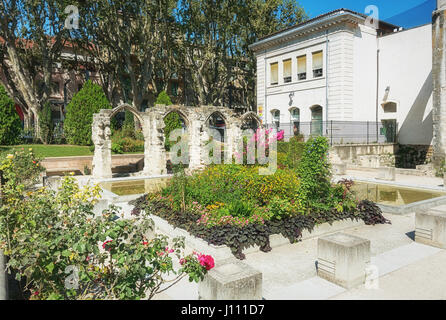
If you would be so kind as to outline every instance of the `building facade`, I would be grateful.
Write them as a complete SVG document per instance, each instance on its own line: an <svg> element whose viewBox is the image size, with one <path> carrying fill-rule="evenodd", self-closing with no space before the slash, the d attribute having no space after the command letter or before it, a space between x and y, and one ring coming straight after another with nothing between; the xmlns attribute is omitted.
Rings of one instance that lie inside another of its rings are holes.
<svg viewBox="0 0 446 320"><path fill-rule="evenodd" d="M287 137L296 134L321 134L338 138L334 143L395 142L417 145L431 145L432 138L432 24L426 25L407 30L382 21L370 21L367 16L345 9L339 9L259 40L250 46L257 58L257 112L267 126L274 126L284 130Z"/></svg>

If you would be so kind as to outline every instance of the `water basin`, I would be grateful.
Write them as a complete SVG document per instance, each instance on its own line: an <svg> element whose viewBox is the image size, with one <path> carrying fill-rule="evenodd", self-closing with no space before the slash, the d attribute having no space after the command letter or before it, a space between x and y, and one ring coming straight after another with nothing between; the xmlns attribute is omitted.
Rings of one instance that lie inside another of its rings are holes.
<svg viewBox="0 0 446 320"><path fill-rule="evenodd" d="M151 178L149 179L131 180L103 182L100 183L100 186L104 189L109 191L119 196L124 196L142 194L156 192L160 190L167 185L169 178Z"/></svg>
<svg viewBox="0 0 446 320"><path fill-rule="evenodd" d="M394 206L399 206L406 205L422 201L438 198L446 195L446 193L433 190L419 189L396 186L395 185L377 184L360 182L356 182L352 189L356 194L359 199L367 199L376 203L379 204Z"/></svg>

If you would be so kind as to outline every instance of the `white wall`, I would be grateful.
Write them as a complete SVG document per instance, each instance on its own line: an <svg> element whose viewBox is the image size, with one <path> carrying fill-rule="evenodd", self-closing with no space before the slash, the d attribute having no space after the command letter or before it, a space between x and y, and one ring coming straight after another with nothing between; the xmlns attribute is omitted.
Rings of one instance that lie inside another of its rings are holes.
<svg viewBox="0 0 446 320"><path fill-rule="evenodd" d="M379 99L382 100L387 86L391 87L388 100L397 102L397 113L384 113L383 108L379 107L379 119L397 119L399 128L399 142L403 144L417 144L430 145L432 141L432 38L432 25L426 25L379 38L380 56Z"/></svg>
<svg viewBox="0 0 446 320"><path fill-rule="evenodd" d="M431 24L377 38L375 29L360 24L357 28L343 24L328 30L328 44L326 31L322 31L313 33L299 39L257 53L257 106L263 109L262 116L264 123L272 123L271 110L276 109L281 111L281 123L290 122L290 108L295 107L300 108L300 121L305 122L311 121L311 107L315 105L323 106L323 121L327 120L326 109L328 92L328 120L357 121L376 122L376 108L377 80L379 76L378 103L378 121L389 119L396 119L399 127L399 142L403 144L432 144L432 27ZM324 77L312 79L312 52L324 50ZM381 103L388 85L391 91L387 99L398 103L397 114L384 113ZM307 80L297 81L297 57L307 54ZM292 82L287 84L283 83L283 59L292 58ZM279 62L279 85L270 86L270 63ZM379 47L379 74L377 74L377 51ZM325 58L328 45L328 60ZM295 94L290 101L290 92Z"/></svg>
<svg viewBox="0 0 446 320"><path fill-rule="evenodd" d="M367 121L376 122L376 96L377 74L377 42L376 31L372 28L360 25L358 29L356 30L354 40L354 78L353 89L354 95L353 102L354 106L353 117L353 121Z"/></svg>

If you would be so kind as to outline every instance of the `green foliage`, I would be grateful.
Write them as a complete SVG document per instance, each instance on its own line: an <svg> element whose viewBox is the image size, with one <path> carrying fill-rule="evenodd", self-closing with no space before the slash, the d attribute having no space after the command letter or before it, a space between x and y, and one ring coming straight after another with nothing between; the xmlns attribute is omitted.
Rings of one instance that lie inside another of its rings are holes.
<svg viewBox="0 0 446 320"><path fill-rule="evenodd" d="M141 130L135 130L133 126L127 125L129 126L123 126L122 129L114 131L112 137L112 152L121 154L125 153L144 152L144 138Z"/></svg>
<svg viewBox="0 0 446 320"><path fill-rule="evenodd" d="M0 84L0 145L12 145L18 143L22 128L21 122L19 116L15 110L14 101L8 96L6 91L4 87Z"/></svg>
<svg viewBox="0 0 446 320"><path fill-rule="evenodd" d="M111 151L116 154L123 154L124 152L122 146L120 144L112 142L111 147Z"/></svg>
<svg viewBox="0 0 446 320"><path fill-rule="evenodd" d="M21 148L16 148L8 151L8 154L3 154L0 158L0 171L3 171L3 176L6 180L15 185L23 185L26 189L39 182L39 176L41 172L45 171L44 167L40 163L42 159L34 152L32 148Z"/></svg>
<svg viewBox="0 0 446 320"><path fill-rule="evenodd" d="M166 92L167 91L161 91L158 96L156 100L155 105L158 104L160 104L168 106L172 105L172 102L169 96Z"/></svg>
<svg viewBox="0 0 446 320"><path fill-rule="evenodd" d="M99 85L95 84L88 80L83 86L81 90L76 94L68 105L64 125L65 136L68 143L79 145L92 145L92 140L91 136L92 128L93 114L98 112L102 109L110 109L111 107L102 89Z"/></svg>
<svg viewBox="0 0 446 320"><path fill-rule="evenodd" d="M322 199L327 199L327 195L330 195L331 181L330 164L328 158L328 153L329 147L328 140L324 137L312 137L306 142L301 159L297 167L297 172L300 179L299 194L299 198L306 203L306 207L310 207L322 205L327 202Z"/></svg>
<svg viewBox="0 0 446 320"><path fill-rule="evenodd" d="M39 113L39 121L41 138L43 143L45 144L49 144L51 143L53 139L54 127L52 119L51 105L48 101L47 103L45 103L42 109Z"/></svg>
<svg viewBox="0 0 446 320"><path fill-rule="evenodd" d="M129 129L134 130L135 127L134 114L127 110L125 110L125 118L122 127L126 129Z"/></svg>
<svg viewBox="0 0 446 320"><path fill-rule="evenodd" d="M176 142L171 142L169 139L171 132L176 129L181 129L182 127L181 120L179 114L175 112L170 112L164 119L165 126L164 130L165 142L165 147L167 151L170 151L170 149L175 143Z"/></svg>
<svg viewBox="0 0 446 320"><path fill-rule="evenodd" d="M290 138L289 142L277 142L278 158L278 164L285 166L291 169L297 169L299 163L303 153L305 146L305 144L299 136Z"/></svg>
<svg viewBox="0 0 446 320"><path fill-rule="evenodd" d="M167 276L173 285L188 275L190 281L200 281L213 265L213 257L197 255L183 256L184 240L180 239L170 240L164 236L148 237L153 227L153 223L146 214L140 214L130 219L123 219L120 208L111 205L98 216L93 212L93 208L99 197L100 189L97 185L80 189L73 178L65 177L57 193L44 188L24 194L24 186L13 181L10 174L3 190L4 194L0 208L0 248L8 258L7 269L16 274L16 280L26 280L25 290L31 292L31 299L102 299L135 299L152 298L161 291L160 287L167 282ZM174 268L173 260L174 256L182 261L180 268Z"/></svg>

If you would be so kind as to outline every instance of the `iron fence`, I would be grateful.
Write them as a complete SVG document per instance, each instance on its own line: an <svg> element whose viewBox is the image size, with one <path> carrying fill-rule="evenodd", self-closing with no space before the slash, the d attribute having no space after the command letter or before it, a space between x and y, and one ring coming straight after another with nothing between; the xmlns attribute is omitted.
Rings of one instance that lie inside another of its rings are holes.
<svg viewBox="0 0 446 320"><path fill-rule="evenodd" d="M279 131L284 130L285 141L288 141L292 136L303 135L306 141L311 136L323 136L327 137L331 145L346 144L370 144L397 143L397 132L398 126L396 122L392 121L375 122L367 121L336 121L331 121L294 122L288 123L280 123L278 128L276 124L266 124L265 128L274 128Z"/></svg>

